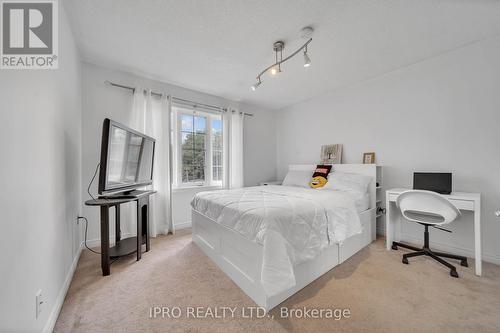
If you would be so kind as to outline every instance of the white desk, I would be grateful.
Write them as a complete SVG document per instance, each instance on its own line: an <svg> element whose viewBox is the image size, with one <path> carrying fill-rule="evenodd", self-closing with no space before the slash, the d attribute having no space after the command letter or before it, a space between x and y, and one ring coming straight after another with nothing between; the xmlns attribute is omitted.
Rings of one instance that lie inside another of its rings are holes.
<svg viewBox="0 0 500 333"><path fill-rule="evenodd" d="M474 214L474 230L475 262L475 274L480 277L482 273L481 234L481 224L480 220L481 208L481 197L480 193L453 192L451 195L443 195L460 210L472 211ZM395 206L396 198L403 192L410 189L396 188L386 191L386 244L387 250L391 250L392 242L395 241L400 241L401 233L401 228L400 223L401 217L400 210Z"/></svg>

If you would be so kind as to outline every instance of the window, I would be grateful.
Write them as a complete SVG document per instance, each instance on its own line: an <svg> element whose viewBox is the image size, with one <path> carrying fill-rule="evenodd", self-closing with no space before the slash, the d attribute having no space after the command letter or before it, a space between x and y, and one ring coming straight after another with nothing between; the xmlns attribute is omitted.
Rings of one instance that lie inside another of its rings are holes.
<svg viewBox="0 0 500 333"><path fill-rule="evenodd" d="M175 187L202 186L221 186L223 175L223 142L222 119L221 115L178 107L173 107L173 116L176 120L174 128L174 159Z"/></svg>
<svg viewBox="0 0 500 333"><path fill-rule="evenodd" d="M212 177L213 181L218 181L222 182L223 176L223 148L222 125L222 120L220 117L211 119L212 124L211 128L212 130L211 134L212 146Z"/></svg>

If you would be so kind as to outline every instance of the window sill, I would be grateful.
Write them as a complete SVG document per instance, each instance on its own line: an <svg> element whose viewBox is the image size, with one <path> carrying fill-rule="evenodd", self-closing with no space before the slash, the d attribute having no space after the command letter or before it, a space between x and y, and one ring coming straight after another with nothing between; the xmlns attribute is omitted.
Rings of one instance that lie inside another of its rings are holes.
<svg viewBox="0 0 500 333"><path fill-rule="evenodd" d="M187 186L171 188L173 193L180 192L196 190L204 190L202 191L211 190L215 190L222 189L222 186L212 185L205 185L201 186Z"/></svg>

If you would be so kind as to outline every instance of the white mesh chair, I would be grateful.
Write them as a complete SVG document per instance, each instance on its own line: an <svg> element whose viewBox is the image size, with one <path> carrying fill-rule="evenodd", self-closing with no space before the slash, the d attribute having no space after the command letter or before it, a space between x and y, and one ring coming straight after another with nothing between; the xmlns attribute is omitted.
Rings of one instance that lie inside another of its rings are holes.
<svg viewBox="0 0 500 333"><path fill-rule="evenodd" d="M450 269L450 276L458 278L456 267L439 257L460 260L462 266L468 267L467 258L460 256L444 253L432 251L429 247L429 226L448 232L452 231L440 228L440 226L453 222L456 218L460 216L460 212L453 204L440 194L431 191L415 190L412 190L401 193L397 198L396 203L402 214L407 220L421 224L425 226L424 237L424 244L423 248L419 248L398 242L393 242L392 249L397 250L398 246L416 251L403 255L402 263L408 264L408 258L425 255L432 258Z"/></svg>

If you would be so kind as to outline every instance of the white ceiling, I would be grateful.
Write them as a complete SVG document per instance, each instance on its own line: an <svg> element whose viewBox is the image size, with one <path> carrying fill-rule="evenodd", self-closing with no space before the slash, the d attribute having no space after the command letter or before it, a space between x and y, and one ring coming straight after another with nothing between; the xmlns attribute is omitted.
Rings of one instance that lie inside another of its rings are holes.
<svg viewBox="0 0 500 333"><path fill-rule="evenodd" d="M231 99L275 109L281 108L341 87L355 83L445 52L472 42L500 34L500 1L490 0L239 0L65 0L65 6L69 14L82 55L86 61L136 73L170 83ZM292 51L304 41L299 38L299 29L310 24L315 30L309 50L313 65L306 69L302 66L303 59L300 55L283 65L283 73L274 78L264 77L264 82L254 93L250 89L257 74L274 60L272 45L275 40L282 40L286 43L284 55Z"/></svg>

